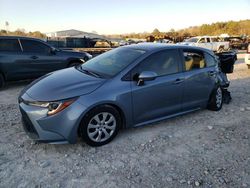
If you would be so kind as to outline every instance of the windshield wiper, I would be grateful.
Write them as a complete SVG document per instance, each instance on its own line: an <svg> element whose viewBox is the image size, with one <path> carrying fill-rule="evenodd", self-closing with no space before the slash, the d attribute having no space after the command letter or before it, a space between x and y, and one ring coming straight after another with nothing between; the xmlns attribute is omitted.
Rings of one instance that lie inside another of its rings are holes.
<svg viewBox="0 0 250 188"><path fill-rule="evenodd" d="M81 66L76 67L80 69L80 71L81 71L89 75L91 75L95 77L101 78L103 77L99 74L93 71L81 68L83 67Z"/></svg>

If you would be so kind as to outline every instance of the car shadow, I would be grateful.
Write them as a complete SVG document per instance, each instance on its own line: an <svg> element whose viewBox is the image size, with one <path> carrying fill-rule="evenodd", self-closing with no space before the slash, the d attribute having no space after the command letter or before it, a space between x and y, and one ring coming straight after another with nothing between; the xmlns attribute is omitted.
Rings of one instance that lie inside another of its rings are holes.
<svg viewBox="0 0 250 188"><path fill-rule="evenodd" d="M4 88L1 90L7 90L15 88L24 87L32 82L34 80L23 80L21 81L9 82L5 84Z"/></svg>

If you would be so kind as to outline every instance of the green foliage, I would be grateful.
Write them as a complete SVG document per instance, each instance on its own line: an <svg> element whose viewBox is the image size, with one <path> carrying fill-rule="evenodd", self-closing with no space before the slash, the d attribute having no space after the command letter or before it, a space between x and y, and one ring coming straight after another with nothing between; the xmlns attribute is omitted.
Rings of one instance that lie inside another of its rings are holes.
<svg viewBox="0 0 250 188"><path fill-rule="evenodd" d="M209 24L204 24L200 26L194 26L176 31L173 29L168 30L170 31L164 32L160 32L157 28L152 31L154 32L150 33L145 32L143 33L133 33L121 35L109 35L109 37L124 38L140 38L138 39L144 38L144 39L151 35L157 38L165 38L169 37L171 38L186 37L202 35L218 35L223 34L236 35L240 36L242 35L246 35L250 36L250 20L241 20L243 21L238 21L220 22Z"/></svg>
<svg viewBox="0 0 250 188"><path fill-rule="evenodd" d="M209 24L204 24L200 26L196 27L191 27L184 29L183 29L178 32L182 35L188 33L192 36L199 35L215 35L226 34L224 33L231 35L250 35L250 20L243 20L239 21L234 21L224 22L220 22Z"/></svg>

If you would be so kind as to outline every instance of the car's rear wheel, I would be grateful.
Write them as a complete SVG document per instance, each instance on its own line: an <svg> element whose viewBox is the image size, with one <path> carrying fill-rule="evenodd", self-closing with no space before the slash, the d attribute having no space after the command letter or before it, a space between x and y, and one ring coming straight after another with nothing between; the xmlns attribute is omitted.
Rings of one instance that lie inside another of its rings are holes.
<svg viewBox="0 0 250 188"><path fill-rule="evenodd" d="M2 89L4 87L5 83L5 81L3 76L0 72L0 89Z"/></svg>
<svg viewBox="0 0 250 188"><path fill-rule="evenodd" d="M210 99L208 103L208 108L209 110L218 111L222 108L223 102L223 92L220 86L219 86L215 88L212 93L210 97Z"/></svg>
<svg viewBox="0 0 250 188"><path fill-rule="evenodd" d="M121 117L118 111L113 107L108 105L103 105L105 106L100 106L95 108L88 113L83 119L80 126L79 131L80 134L82 138L88 145L95 146L101 146L106 144L113 140L114 138L117 134L121 126L122 120L121 122Z"/></svg>
<svg viewBox="0 0 250 188"><path fill-rule="evenodd" d="M247 67L248 65L248 69L250 69L250 65L248 63Z"/></svg>

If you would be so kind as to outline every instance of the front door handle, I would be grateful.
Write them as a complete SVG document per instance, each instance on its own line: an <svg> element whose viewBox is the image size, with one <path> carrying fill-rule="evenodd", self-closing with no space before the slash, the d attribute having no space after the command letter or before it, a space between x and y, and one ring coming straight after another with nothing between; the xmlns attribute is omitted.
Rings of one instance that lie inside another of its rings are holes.
<svg viewBox="0 0 250 188"><path fill-rule="evenodd" d="M175 84L179 84L183 82L184 80L184 78L177 78L173 83Z"/></svg>
<svg viewBox="0 0 250 188"><path fill-rule="evenodd" d="M29 58L34 59L38 59L38 56L32 56Z"/></svg>

